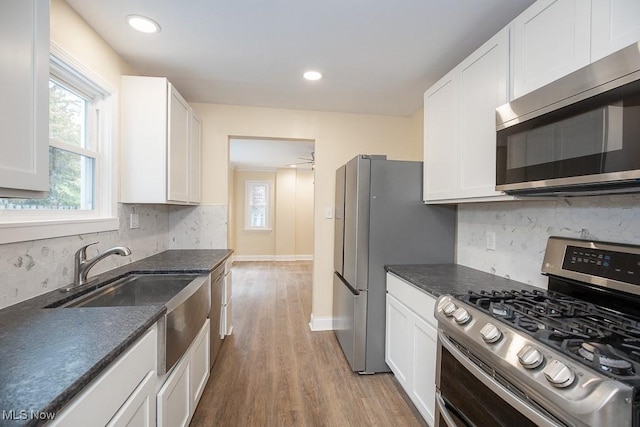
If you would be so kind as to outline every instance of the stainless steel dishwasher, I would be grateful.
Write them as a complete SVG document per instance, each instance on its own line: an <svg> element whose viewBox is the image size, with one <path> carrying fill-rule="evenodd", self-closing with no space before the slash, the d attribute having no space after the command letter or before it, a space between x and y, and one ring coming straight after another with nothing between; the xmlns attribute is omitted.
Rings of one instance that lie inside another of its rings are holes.
<svg viewBox="0 0 640 427"><path fill-rule="evenodd" d="M210 368L212 368L222 343L222 339L220 331L222 300L222 289L224 285L224 264L215 269L211 275L211 305L209 319L210 317Z"/></svg>

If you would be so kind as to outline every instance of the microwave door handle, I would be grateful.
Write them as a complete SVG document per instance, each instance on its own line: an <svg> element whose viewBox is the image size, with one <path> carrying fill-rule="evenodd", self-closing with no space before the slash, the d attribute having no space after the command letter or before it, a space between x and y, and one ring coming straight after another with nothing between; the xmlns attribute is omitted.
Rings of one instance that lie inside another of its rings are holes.
<svg viewBox="0 0 640 427"><path fill-rule="evenodd" d="M444 401L440 394L436 392L436 401L437 411L440 415L447 427L458 427L457 425L449 413Z"/></svg>
<svg viewBox="0 0 640 427"><path fill-rule="evenodd" d="M452 344L440 329L438 332L438 340L441 346L450 352L449 353L474 376L488 388L510 405L539 426L542 427L559 427L559 424L553 421L549 418L521 400L487 374L480 368L471 361L459 350Z"/></svg>

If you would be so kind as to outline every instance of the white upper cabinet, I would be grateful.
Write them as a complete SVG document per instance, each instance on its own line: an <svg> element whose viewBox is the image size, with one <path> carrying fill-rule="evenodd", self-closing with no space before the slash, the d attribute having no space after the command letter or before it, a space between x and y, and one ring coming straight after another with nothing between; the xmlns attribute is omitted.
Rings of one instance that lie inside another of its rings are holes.
<svg viewBox="0 0 640 427"><path fill-rule="evenodd" d="M526 10L513 21L512 42L513 61L512 88L511 99L516 98L572 72L590 63L590 48L591 2L586 0L539 0Z"/></svg>
<svg viewBox="0 0 640 427"><path fill-rule="evenodd" d="M2 84L2 95L0 99L0 170L0 196L19 197L35 197L44 195L33 192L45 192L49 190L48 137L48 88L49 66L49 0L3 0L0 4L0 37L3 47L0 57L0 80Z"/></svg>
<svg viewBox="0 0 640 427"><path fill-rule="evenodd" d="M469 201L493 200L506 197L503 192L495 192L495 109L507 101L508 83L509 48L508 29L504 29L478 49L437 83L425 92L425 144L424 201L434 203L455 203Z"/></svg>
<svg viewBox="0 0 640 427"><path fill-rule="evenodd" d="M121 190L120 201L124 203L164 203L181 204L198 203L200 199L200 163L194 161L194 156L200 157L200 129L197 130L198 138L192 140L192 126L194 122L190 106L171 84L165 78L133 76L123 76L121 92Z"/></svg>
<svg viewBox="0 0 640 427"><path fill-rule="evenodd" d="M190 201L193 203L200 203L202 198L201 189L201 172L202 168L201 164L202 160L202 124L200 119L194 114L191 115L191 132L190 169L191 171L190 176L191 182Z"/></svg>
<svg viewBox="0 0 640 427"><path fill-rule="evenodd" d="M169 135L168 142L168 200L180 202L189 202L190 172L189 168L191 143L190 138L191 113L189 104L184 99L172 85L168 83L168 97L169 101L168 112L168 131Z"/></svg>
<svg viewBox="0 0 640 427"><path fill-rule="evenodd" d="M445 76L433 86L424 93L424 113L425 117L424 138L424 200L440 200L455 197L456 185L455 169L458 156L459 108L459 82L457 78L456 69Z"/></svg>
<svg viewBox="0 0 640 427"><path fill-rule="evenodd" d="M591 49L591 62L595 61L640 40L640 1L636 0L592 0L592 26Z"/></svg>

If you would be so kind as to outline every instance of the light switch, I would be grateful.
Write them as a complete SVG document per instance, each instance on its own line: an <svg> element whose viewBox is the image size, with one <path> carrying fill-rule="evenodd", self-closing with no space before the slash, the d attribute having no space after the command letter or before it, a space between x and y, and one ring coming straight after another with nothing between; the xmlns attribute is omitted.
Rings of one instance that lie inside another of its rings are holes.
<svg viewBox="0 0 640 427"><path fill-rule="evenodd" d="M331 208L326 208L325 213L325 218L328 219L332 219L333 217L333 209Z"/></svg>
<svg viewBox="0 0 640 427"><path fill-rule="evenodd" d="M139 229L139 214L135 213L131 213L130 216L130 229Z"/></svg>

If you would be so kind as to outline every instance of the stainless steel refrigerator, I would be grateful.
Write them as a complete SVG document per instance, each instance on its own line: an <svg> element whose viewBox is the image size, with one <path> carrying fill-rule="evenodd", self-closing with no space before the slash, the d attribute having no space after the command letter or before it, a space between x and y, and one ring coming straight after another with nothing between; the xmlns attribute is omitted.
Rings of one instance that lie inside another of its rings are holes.
<svg viewBox="0 0 640 427"><path fill-rule="evenodd" d="M425 205L422 200L423 164L419 162L386 160L386 156L359 155L336 170L335 237L333 299L333 328L352 370L362 373L386 372L390 370L385 362L386 276L384 264L408 264L451 263L454 259L454 249L456 213L454 207Z"/></svg>

